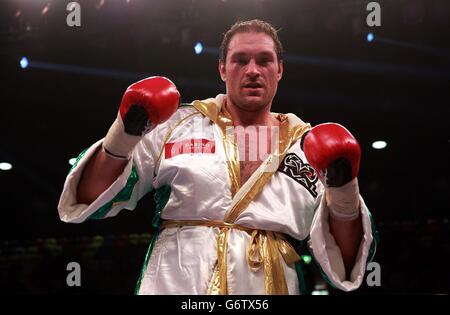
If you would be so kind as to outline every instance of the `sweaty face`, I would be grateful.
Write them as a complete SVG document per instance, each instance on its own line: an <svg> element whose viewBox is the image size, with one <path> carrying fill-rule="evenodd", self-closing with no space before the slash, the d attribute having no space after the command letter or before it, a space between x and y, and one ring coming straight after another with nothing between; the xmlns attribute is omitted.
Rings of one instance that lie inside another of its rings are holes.
<svg viewBox="0 0 450 315"><path fill-rule="evenodd" d="M226 84L227 96L232 101L234 105L245 111L254 112L259 110L271 104L273 98L277 90L278 83L282 76L282 62L279 62L275 50L275 45L271 37L264 33L258 33L251 32L247 33L238 33L233 36L230 42L226 59L225 64L219 63L219 69L222 79Z"/></svg>

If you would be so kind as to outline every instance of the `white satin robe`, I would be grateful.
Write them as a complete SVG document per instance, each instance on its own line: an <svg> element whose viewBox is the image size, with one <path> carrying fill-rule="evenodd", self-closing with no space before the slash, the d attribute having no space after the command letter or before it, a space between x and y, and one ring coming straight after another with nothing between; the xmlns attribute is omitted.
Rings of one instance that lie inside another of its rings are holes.
<svg viewBox="0 0 450 315"><path fill-rule="evenodd" d="M79 223L98 213L99 208L111 201L125 187L134 166L139 178L132 188L132 193L128 200L113 203L110 210L100 216L110 217L118 214L121 209L134 209L139 199L153 189L166 185L171 187L170 197L161 214L163 220L223 220L233 201L220 128L193 106L182 106L169 120L146 135L133 151L133 156L118 179L90 205L77 203L76 188L86 163L101 144L101 139L87 150L67 177L58 207L60 217L63 222ZM281 232L303 241L310 235L309 245L314 257L329 280L335 287L347 291L357 289L363 281L367 263L371 258L375 241L373 237L370 215L362 197L360 208L364 232L356 262L352 270L350 280L345 280L345 269L340 251L329 231L327 207L322 197L324 189L319 180L316 184L316 197L296 180L277 170L263 189L234 223L253 228ZM155 244L138 289L138 294L206 294L217 258L216 239L219 229L214 227L184 226L163 229ZM227 262L229 294L264 294L264 270L252 270L246 262L246 249L251 236L245 231L234 229L229 234ZM215 153L187 153L165 158L164 144L187 139L207 139L215 142ZM297 275L294 266L288 266L282 258L289 294L299 294ZM306 163L306 159L298 141L290 147L288 154L293 153ZM225 98L224 94L205 101L220 110ZM302 121L292 114L288 114L290 124L297 124Z"/></svg>

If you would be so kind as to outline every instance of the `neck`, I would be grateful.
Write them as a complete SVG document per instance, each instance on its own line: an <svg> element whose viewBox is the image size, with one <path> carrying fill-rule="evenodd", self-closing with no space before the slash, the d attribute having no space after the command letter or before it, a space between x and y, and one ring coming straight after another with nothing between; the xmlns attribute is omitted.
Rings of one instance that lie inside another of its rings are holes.
<svg viewBox="0 0 450 315"><path fill-rule="evenodd" d="M254 125L267 126L271 126L278 125L276 118L272 116L270 111L271 107L271 104L269 104L260 110L253 112L243 110L237 106L233 104L231 100L227 98L225 103L226 109L230 114L232 118L234 126L249 126Z"/></svg>

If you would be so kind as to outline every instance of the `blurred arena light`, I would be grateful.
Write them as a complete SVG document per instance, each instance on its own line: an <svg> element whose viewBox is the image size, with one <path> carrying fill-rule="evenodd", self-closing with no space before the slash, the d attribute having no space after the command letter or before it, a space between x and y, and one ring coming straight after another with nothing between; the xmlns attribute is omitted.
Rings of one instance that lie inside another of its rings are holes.
<svg viewBox="0 0 450 315"><path fill-rule="evenodd" d="M382 149L386 148L387 144L385 141L376 141L372 143L372 148L377 149Z"/></svg>
<svg viewBox="0 0 450 315"><path fill-rule="evenodd" d="M390 45L393 46L400 47L413 50L418 51L432 55L438 56L442 56L448 58L449 55L450 57L450 50L432 46L401 41L387 38L383 38L377 37L377 43Z"/></svg>
<svg viewBox="0 0 450 315"><path fill-rule="evenodd" d="M312 257L309 255L302 255L301 257L305 264L310 264L312 260Z"/></svg>
<svg viewBox="0 0 450 315"><path fill-rule="evenodd" d="M105 4L105 0L98 0L96 4L96 8L99 9Z"/></svg>
<svg viewBox="0 0 450 315"><path fill-rule="evenodd" d="M76 65L71 65L47 62L37 60L33 60L29 62L28 68L33 69L38 69L70 73L80 75L84 75L106 77L130 81L131 80L140 80L143 78L156 75L154 73L144 72L133 72L114 69L91 67L87 67ZM173 80L179 84L193 87L207 87L216 89L221 87L219 83L205 79L193 79L193 78L173 76ZM204 49L205 53L206 49Z"/></svg>
<svg viewBox="0 0 450 315"><path fill-rule="evenodd" d="M41 16L42 15L48 14L47 13L50 7L50 5L48 2L44 7L41 12Z"/></svg>
<svg viewBox="0 0 450 315"><path fill-rule="evenodd" d="M194 50L197 55L201 54L203 50L203 46L201 42L197 42L195 46L194 45Z"/></svg>
<svg viewBox="0 0 450 315"><path fill-rule="evenodd" d="M328 291L326 283L320 282L319 282L314 285L314 289L311 293L311 295L329 295L329 291Z"/></svg>
<svg viewBox="0 0 450 315"><path fill-rule="evenodd" d="M5 171L11 170L12 168L12 164L11 164L7 162L1 162L0 165L0 170Z"/></svg>
<svg viewBox="0 0 450 315"><path fill-rule="evenodd" d="M388 63L381 63L369 62L361 60L352 59L325 58L300 54L284 53L284 60L290 63L297 64L317 65L341 69L354 72L379 73L406 76L429 77L450 78L450 71L444 68L432 67L421 67L413 65L409 65ZM379 42L380 38L377 38L377 42Z"/></svg>
<svg viewBox="0 0 450 315"><path fill-rule="evenodd" d="M76 161L76 158L72 158L70 160L69 158L69 163L72 167L75 163Z"/></svg>
<svg viewBox="0 0 450 315"><path fill-rule="evenodd" d="M23 69L27 68L29 64L29 62L27 58L26 57L22 57L20 61L20 67Z"/></svg>

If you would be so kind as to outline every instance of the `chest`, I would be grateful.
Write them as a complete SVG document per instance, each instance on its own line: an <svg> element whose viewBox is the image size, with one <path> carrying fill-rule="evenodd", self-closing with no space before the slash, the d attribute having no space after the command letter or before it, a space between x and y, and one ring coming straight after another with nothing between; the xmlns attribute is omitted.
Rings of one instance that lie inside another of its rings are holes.
<svg viewBox="0 0 450 315"><path fill-rule="evenodd" d="M240 182L241 188L245 183L262 163L262 161L240 161Z"/></svg>
<svg viewBox="0 0 450 315"><path fill-rule="evenodd" d="M248 129L241 133L237 133L237 145L239 153L240 171L240 186L242 187L263 162L274 150L272 146L273 141L272 140L273 136L266 130L253 129L249 131Z"/></svg>

